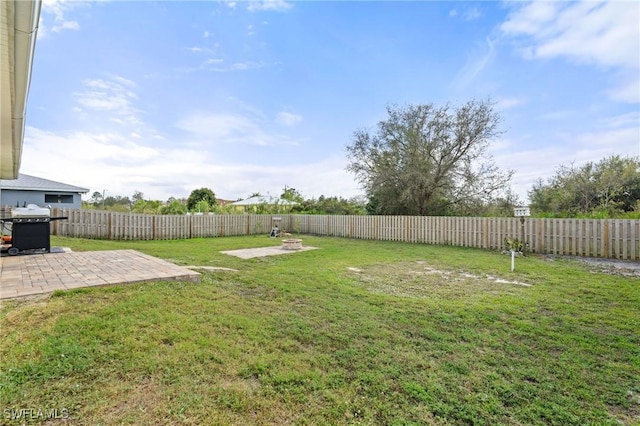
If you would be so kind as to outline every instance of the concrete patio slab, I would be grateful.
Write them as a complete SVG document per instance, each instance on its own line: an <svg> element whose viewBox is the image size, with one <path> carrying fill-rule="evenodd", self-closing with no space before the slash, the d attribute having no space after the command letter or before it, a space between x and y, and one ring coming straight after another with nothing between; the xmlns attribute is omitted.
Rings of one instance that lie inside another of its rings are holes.
<svg viewBox="0 0 640 426"><path fill-rule="evenodd" d="M225 251L221 251L221 253L238 257L244 259L248 259L257 257L261 257L275 255L279 255L293 253L304 251L317 249L318 247L304 246L300 249L294 250L290 250L284 249L280 246L273 246L269 247L255 248L245 249L241 249Z"/></svg>
<svg viewBox="0 0 640 426"><path fill-rule="evenodd" d="M0 300L48 294L56 290L64 290L87 287L155 281L183 281L200 282L200 274L191 270L134 250L114 250L116 251L60 252L0 257Z"/></svg>

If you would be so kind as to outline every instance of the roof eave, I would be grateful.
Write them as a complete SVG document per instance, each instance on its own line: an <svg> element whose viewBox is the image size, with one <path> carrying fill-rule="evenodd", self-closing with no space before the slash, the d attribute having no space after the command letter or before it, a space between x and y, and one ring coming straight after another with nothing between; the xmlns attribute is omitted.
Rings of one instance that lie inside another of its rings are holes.
<svg viewBox="0 0 640 426"><path fill-rule="evenodd" d="M0 179L16 179L18 175L21 161L28 89L29 89L41 4L41 0L16 0L0 2L0 67L1 71L0 84Z"/></svg>
<svg viewBox="0 0 640 426"><path fill-rule="evenodd" d="M90 189L80 188L75 189L61 188L54 188L56 187L48 188L21 187L17 186L14 187L10 186L4 186L0 189L4 190L27 191L52 192L51 193L61 192L70 193L88 193Z"/></svg>

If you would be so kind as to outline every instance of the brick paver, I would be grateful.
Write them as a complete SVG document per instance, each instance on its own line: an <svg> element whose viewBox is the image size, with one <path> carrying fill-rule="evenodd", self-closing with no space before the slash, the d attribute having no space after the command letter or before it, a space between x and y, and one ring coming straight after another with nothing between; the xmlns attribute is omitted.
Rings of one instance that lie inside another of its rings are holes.
<svg viewBox="0 0 640 426"><path fill-rule="evenodd" d="M116 284L166 280L200 282L200 274L191 270L134 250L49 253L0 257L0 299L8 299L46 294L59 290Z"/></svg>

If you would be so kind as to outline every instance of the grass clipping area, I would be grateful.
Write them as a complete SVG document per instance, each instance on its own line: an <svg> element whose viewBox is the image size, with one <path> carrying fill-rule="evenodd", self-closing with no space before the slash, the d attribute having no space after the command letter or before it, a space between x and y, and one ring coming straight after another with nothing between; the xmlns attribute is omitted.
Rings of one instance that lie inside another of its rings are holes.
<svg viewBox="0 0 640 426"><path fill-rule="evenodd" d="M640 424L640 279L593 272L581 263L532 256L516 259L516 272L510 272L510 257L476 249L310 237L303 240L319 250L244 260L218 253L222 250L280 244L265 237L236 237L170 242L107 242L56 238L53 243L77 250L135 249L185 265L225 267L238 271L203 271L202 283L162 282L58 292L48 299L5 303L0 310L0 413L2 425L30 423L93 425L136 424L322 425L359 424L392 425L531 425Z"/></svg>

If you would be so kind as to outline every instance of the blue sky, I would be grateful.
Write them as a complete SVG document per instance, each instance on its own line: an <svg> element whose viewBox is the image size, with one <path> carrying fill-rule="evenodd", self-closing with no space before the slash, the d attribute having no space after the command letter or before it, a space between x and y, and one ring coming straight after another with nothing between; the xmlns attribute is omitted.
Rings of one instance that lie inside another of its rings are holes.
<svg viewBox="0 0 640 426"><path fill-rule="evenodd" d="M512 187L523 200L536 179L550 177L559 166L599 160L612 154L640 156L640 3L633 1L596 2L424 2L206 1L106 1L94 2L43 0L29 95L21 172L88 188L111 195L131 195L136 189L152 200L188 196L193 189L209 187L221 198L236 200L257 192L278 196L285 186L296 188L306 197L363 195L353 176L346 171L346 147L357 129L373 129L386 115L386 106L428 103L457 105L472 99L493 99L501 116L503 135L491 142L491 152L500 168L515 170Z"/></svg>

